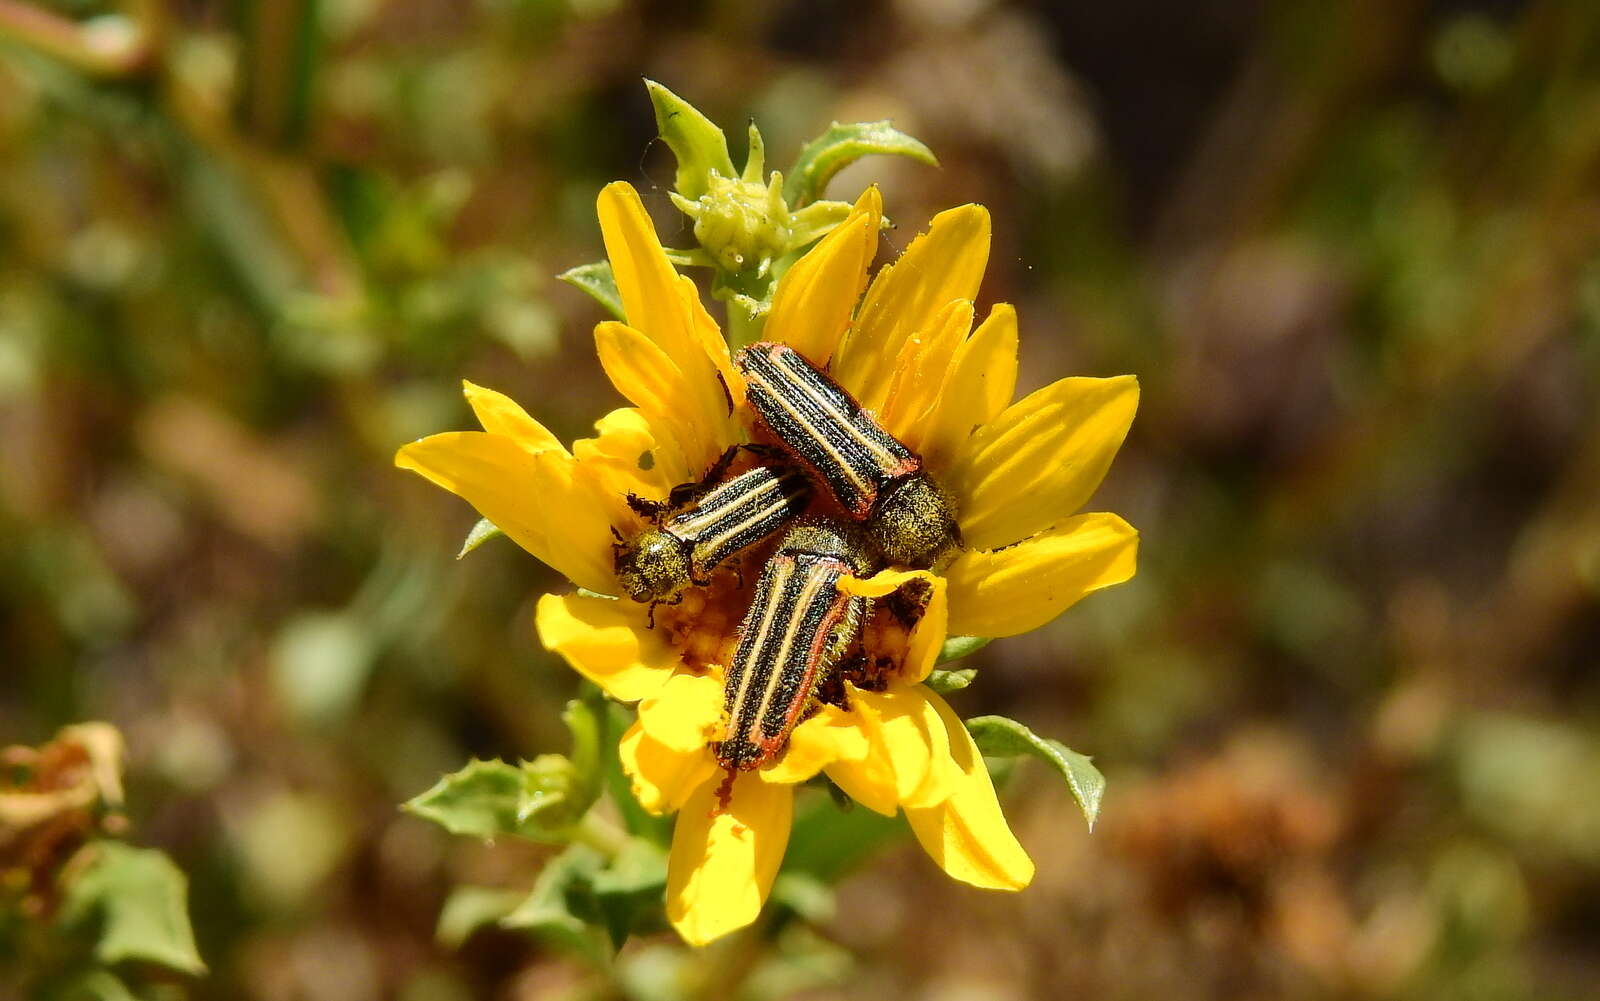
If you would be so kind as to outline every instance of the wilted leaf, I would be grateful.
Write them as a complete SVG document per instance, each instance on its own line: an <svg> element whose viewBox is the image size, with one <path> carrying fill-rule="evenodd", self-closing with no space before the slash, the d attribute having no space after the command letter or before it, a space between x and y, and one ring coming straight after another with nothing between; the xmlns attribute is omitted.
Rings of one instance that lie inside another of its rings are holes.
<svg viewBox="0 0 1600 1001"><path fill-rule="evenodd" d="M156 850L132 847L115 841L96 841L83 850L92 853L90 863L67 885L63 919L73 923L98 916L101 923L94 954L105 963L133 960L147 961L190 974L200 974L206 969L197 952L187 910L187 879L165 854Z"/></svg>
<svg viewBox="0 0 1600 1001"><path fill-rule="evenodd" d="M707 191L707 176L712 170L729 179L737 176L732 165L724 132L689 103L655 81L645 80L655 114L658 132L677 159L675 186L678 193L688 199L697 199Z"/></svg>
<svg viewBox="0 0 1600 1001"><path fill-rule="evenodd" d="M1087 756L1071 750L1055 740L1038 736L1020 722L1001 716L984 716L967 720L966 724L981 752L990 756L1010 756L1030 754L1052 766L1067 782L1091 829L1098 814L1105 787L1105 779Z"/></svg>
<svg viewBox="0 0 1600 1001"><path fill-rule="evenodd" d="M505 534L487 518L482 518L473 527L465 539L456 559L459 559L473 551L487 541Z"/></svg>
<svg viewBox="0 0 1600 1001"><path fill-rule="evenodd" d="M583 291L604 308L618 321L626 320L620 296L609 261L601 261L572 268L558 275L558 279Z"/></svg>
<svg viewBox="0 0 1600 1001"><path fill-rule="evenodd" d="M122 802L121 771L124 746L120 732L108 723L92 722L63 727L53 740L37 748L18 745L4 748L0 756L7 768L0 772L0 835L23 830L71 811L80 810L102 803L115 807Z"/></svg>
<svg viewBox="0 0 1600 1001"><path fill-rule="evenodd" d="M876 154L900 155L934 167L938 164L936 157L922 142L893 128L888 121L846 124L834 123L820 136L804 146L786 178L784 195L792 208L799 208L819 198L834 175L840 170L864 156Z"/></svg>
<svg viewBox="0 0 1600 1001"><path fill-rule="evenodd" d="M925 684L935 692L942 695L962 690L970 685L976 676L977 671L974 667L965 669L939 670L933 671L926 680Z"/></svg>

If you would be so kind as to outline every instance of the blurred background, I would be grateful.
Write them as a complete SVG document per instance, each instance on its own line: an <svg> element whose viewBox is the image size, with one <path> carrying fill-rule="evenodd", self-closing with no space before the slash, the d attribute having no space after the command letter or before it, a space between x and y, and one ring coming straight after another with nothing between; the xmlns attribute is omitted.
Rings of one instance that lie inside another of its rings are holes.
<svg viewBox="0 0 1600 1001"><path fill-rule="evenodd" d="M529 887L548 848L456 838L395 808L472 755L510 758L566 749L559 713L577 678L535 644L531 603L562 581L504 539L454 561L474 512L390 463L396 446L429 431L471 427L460 378L505 390L568 439L620 402L592 356L598 307L551 276L601 256L593 197L612 178L639 186L669 243L690 243L640 76L663 81L738 137L754 117L779 165L830 122L888 118L935 149L942 168L870 157L834 181L835 198L879 182L893 220L886 258L942 207L978 200L996 217L984 302L1014 301L1022 316L1022 392L1070 374L1137 373L1144 397L1131 437L1092 507L1120 512L1143 531L1139 577L1074 608L1046 630L987 647L957 711L1007 713L1095 758L1110 786L1092 835L1060 782L1034 762L1016 768L1004 800L1040 876L1022 896L989 895L947 881L907 837L844 882L837 915L792 949L787 974L747 982L744 996L967 999L1594 998L1600 990L1600 8L1586 0L1007 3L972 0L657 3L620 0L3 1L0 15L0 743L40 743L67 722L105 718L128 737L130 840L166 849L186 872L207 979L175 982L193 998L333 1001L660 997L669 937L629 944L619 984L529 937L490 929L451 949L434 938L441 903L457 883Z"/></svg>

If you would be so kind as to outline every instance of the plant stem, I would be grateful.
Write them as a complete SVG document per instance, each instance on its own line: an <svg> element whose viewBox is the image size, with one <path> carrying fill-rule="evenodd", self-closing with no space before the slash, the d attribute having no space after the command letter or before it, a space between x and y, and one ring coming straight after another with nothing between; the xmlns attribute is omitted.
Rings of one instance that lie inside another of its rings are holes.
<svg viewBox="0 0 1600 1001"><path fill-rule="evenodd" d="M628 835L611 823L598 815L594 810L590 810L571 831L573 842L583 844L599 852L608 858L615 858L626 846L629 840Z"/></svg>

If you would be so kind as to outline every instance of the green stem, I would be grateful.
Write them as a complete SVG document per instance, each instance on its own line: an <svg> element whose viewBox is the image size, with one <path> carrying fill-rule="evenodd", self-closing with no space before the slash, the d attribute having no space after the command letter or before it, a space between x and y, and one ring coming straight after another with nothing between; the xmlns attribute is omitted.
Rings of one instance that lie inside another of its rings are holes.
<svg viewBox="0 0 1600 1001"><path fill-rule="evenodd" d="M727 338L732 349L736 350L759 340L764 326L765 312L748 308L743 298L735 296L727 298Z"/></svg>
<svg viewBox="0 0 1600 1001"><path fill-rule="evenodd" d="M629 839L627 834L591 810L570 830L572 841L592 848L608 858L615 858L627 846Z"/></svg>

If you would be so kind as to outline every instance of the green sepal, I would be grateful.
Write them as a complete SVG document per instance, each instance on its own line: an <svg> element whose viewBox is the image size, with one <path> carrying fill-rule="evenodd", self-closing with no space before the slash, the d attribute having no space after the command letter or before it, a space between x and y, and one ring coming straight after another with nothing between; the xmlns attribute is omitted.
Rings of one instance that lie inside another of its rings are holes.
<svg viewBox="0 0 1600 1001"><path fill-rule="evenodd" d="M819 198L834 175L840 170L864 156L878 154L903 156L931 166L939 164L931 150L918 140L894 128L886 121L843 124L835 122L819 137L804 146L787 176L784 193L791 208L799 208Z"/></svg>
<svg viewBox="0 0 1600 1001"><path fill-rule="evenodd" d="M158 850L134 847L111 840L93 842L83 850L93 853L86 867L67 883L61 920L70 925L99 916L99 935L94 947L95 958L108 964L131 960L149 962L191 975L203 974L206 968L197 951L187 908L187 877L166 855Z"/></svg>
<svg viewBox="0 0 1600 1001"><path fill-rule="evenodd" d="M599 915L591 894L591 880L604 864L604 856L586 845L574 844L547 862L527 897L498 923L503 927L531 931L603 967L610 963L614 953L607 934L598 927Z"/></svg>
<svg viewBox="0 0 1600 1001"><path fill-rule="evenodd" d="M672 151L677 161L675 186L678 193L689 199L697 199L707 191L707 176L714 171L727 178L736 178L724 132L693 106L657 82L647 79L645 83L655 112L658 133Z"/></svg>
<svg viewBox="0 0 1600 1001"><path fill-rule="evenodd" d="M503 531L496 526L488 518L481 518L468 533L458 554L457 559L462 558L489 540L504 535Z"/></svg>
<svg viewBox="0 0 1600 1001"><path fill-rule="evenodd" d="M570 757L550 753L518 766L502 761L473 761L461 770L443 777L432 788L402 805L404 810L433 821L455 834L486 839L509 835L540 841L564 843L570 840L570 830L593 804L600 792L599 725L593 709L579 700L569 702L562 716L572 733L574 746Z"/></svg>
<svg viewBox="0 0 1600 1001"><path fill-rule="evenodd" d="M626 321L621 299L609 261L600 261L574 267L558 275L558 279L584 292L605 309L617 321Z"/></svg>
<svg viewBox="0 0 1600 1001"><path fill-rule="evenodd" d="M924 683L937 694L944 695L959 691L969 686L976 676L977 668L963 668L962 669L938 670L932 671Z"/></svg>
<svg viewBox="0 0 1600 1001"><path fill-rule="evenodd" d="M938 659L936 663L943 664L961 659L987 646L992 640L986 637L962 636L948 637L941 649Z"/></svg>
<svg viewBox="0 0 1600 1001"><path fill-rule="evenodd" d="M1106 783L1104 778L1088 756L1075 752L1055 740L1038 736L1021 723L1003 716L984 716L967 720L966 725L983 755L1001 757L1029 754L1047 763L1065 779L1091 830L1098 815Z"/></svg>

